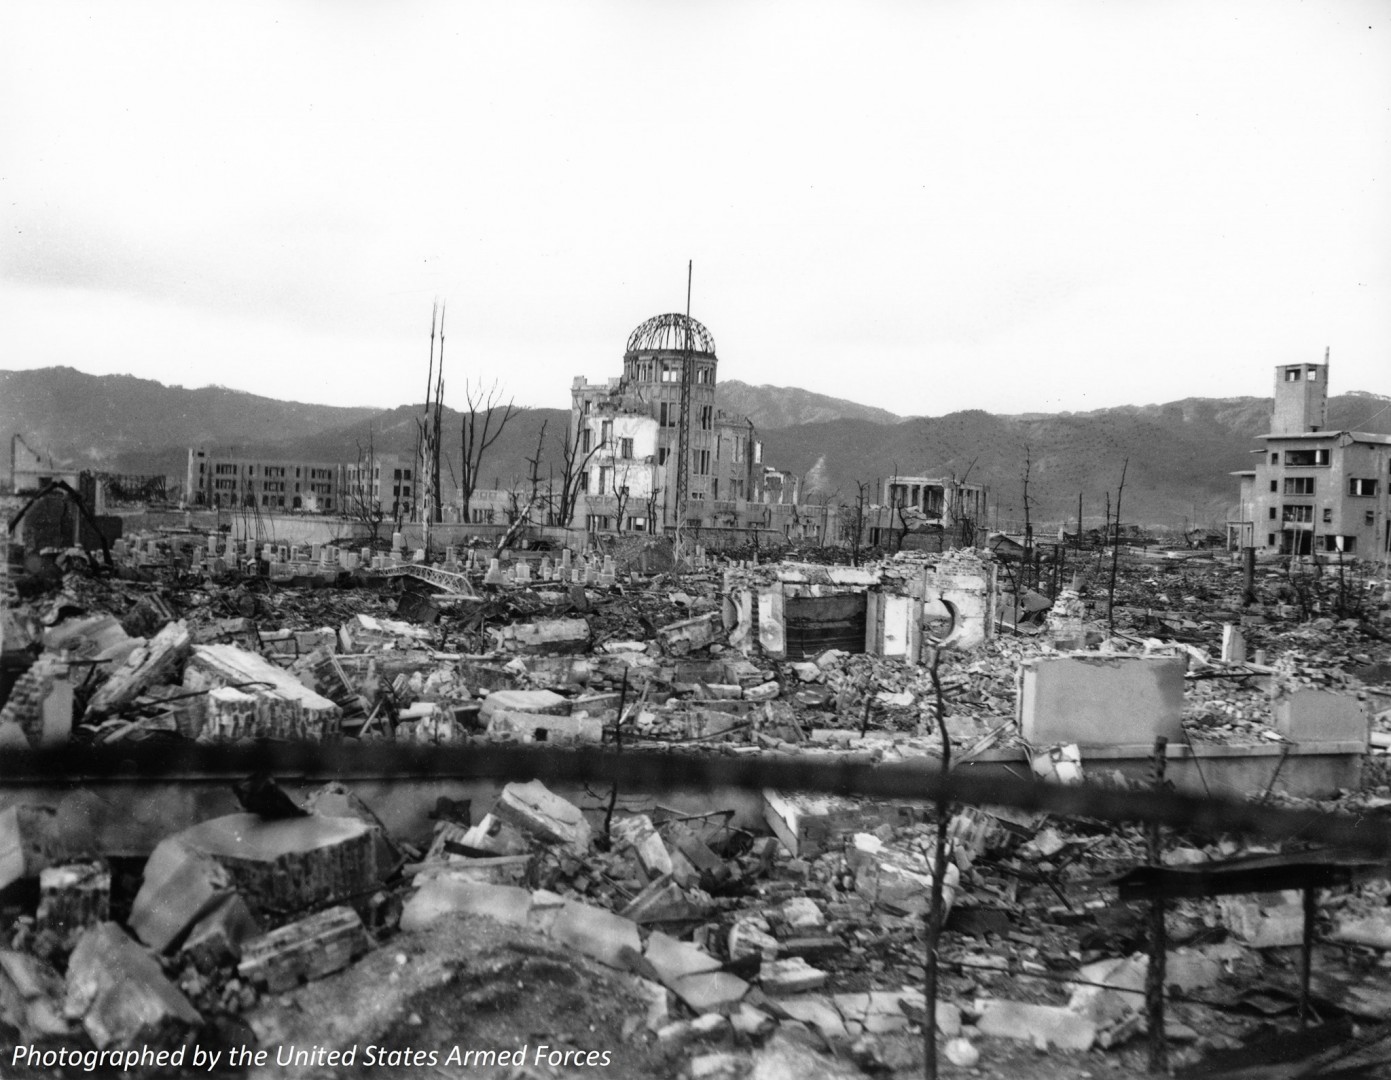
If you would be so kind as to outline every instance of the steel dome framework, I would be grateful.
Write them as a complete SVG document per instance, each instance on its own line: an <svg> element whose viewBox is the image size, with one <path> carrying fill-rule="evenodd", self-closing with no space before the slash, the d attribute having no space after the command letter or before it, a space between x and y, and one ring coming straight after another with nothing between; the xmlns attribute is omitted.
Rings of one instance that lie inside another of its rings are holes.
<svg viewBox="0 0 1391 1080"><path fill-rule="evenodd" d="M715 346L713 337L705 326L693 318L679 313L667 313L650 318L641 324L631 333L626 346L626 353L667 351L672 352L683 352L689 349L693 355L715 355Z"/></svg>

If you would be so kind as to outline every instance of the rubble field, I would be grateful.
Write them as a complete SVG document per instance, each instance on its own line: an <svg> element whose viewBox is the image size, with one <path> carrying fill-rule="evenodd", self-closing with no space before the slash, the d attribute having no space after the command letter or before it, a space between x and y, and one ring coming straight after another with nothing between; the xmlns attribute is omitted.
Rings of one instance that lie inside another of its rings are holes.
<svg viewBox="0 0 1391 1080"><path fill-rule="evenodd" d="M1019 811L775 790L640 798L604 783L570 788L530 775L413 798L413 777L395 777L390 809L349 780L307 783L266 774L228 780L221 813L170 815L149 843L149 822L101 820L101 794L0 772L0 1076L95 1075L812 1078L923 1076L929 992L924 976L935 891L940 892L935 1058L940 1076L1072 1080L1149 1075L1147 972L1155 952L1150 902L1120 902L1118 879L1139 867L1224 870L1260 854L1286 865L1339 857L1304 845ZM1157 739L1185 790L1258 774L1243 796L1273 807L1317 809L1391 823L1391 583L1367 565L1260 565L1250 586L1227 554L1121 552L1112 596L1112 553L1069 552L1069 565L1034 574L979 551L880 554L856 567L827 549L673 559L670 545L626 539L616 553L514 552L495 559L452 548L431 565L393 553L292 548L165 531L120 541L110 570L77 551L6 564L0 583L0 752L10 758L73 746L109 753L183 745L466 746L507 743L669 754L923 764L1145 791ZM1382 865L1313 886L1175 897L1164 901L1164 1039L1169 1067L1184 1076L1391 1075L1391 888Z"/></svg>

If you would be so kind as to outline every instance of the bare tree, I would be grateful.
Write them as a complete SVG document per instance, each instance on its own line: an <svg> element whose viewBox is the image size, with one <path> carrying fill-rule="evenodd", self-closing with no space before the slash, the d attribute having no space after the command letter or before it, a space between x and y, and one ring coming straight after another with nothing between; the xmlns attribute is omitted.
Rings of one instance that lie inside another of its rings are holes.
<svg viewBox="0 0 1391 1080"><path fill-rule="evenodd" d="M1023 565L1021 572L1021 587L1026 588L1031 584L1033 566L1033 537L1031 517L1031 498L1029 492L1029 486L1031 475L1031 450L1027 442L1024 446L1024 467L1022 476L1023 492L1024 526Z"/></svg>
<svg viewBox="0 0 1391 1080"><path fill-rule="evenodd" d="M1116 503L1115 532L1111 572L1108 593L1108 632L1114 633L1114 599L1117 576L1120 542L1121 510L1121 502L1128 463L1128 456L1124 461L1117 494Z"/></svg>
<svg viewBox="0 0 1391 1080"><path fill-rule="evenodd" d="M568 527L574 516L578 498L582 491L582 480L591 460L600 448L597 443L585 451L580 451L581 444L578 432L567 431L562 441L561 454L562 469L560 494L555 507L556 524Z"/></svg>
<svg viewBox="0 0 1391 1080"><path fill-rule="evenodd" d="M611 483L616 502L616 515L615 528L620 535L623 531L623 521L630 496L629 476L630 464L625 461L621 471L615 467L612 471Z"/></svg>
<svg viewBox="0 0 1391 1080"><path fill-rule="evenodd" d="M660 485L654 485L646 500L647 528L649 533L657 533L657 513L664 490Z"/></svg>
<svg viewBox="0 0 1391 1080"><path fill-rule="evenodd" d="M369 439L364 466L364 454L360 441L357 445L356 479L349 487L347 506L348 515L352 518L368 527L371 545L374 551L378 543L381 526L386 516L380 500L374 496L373 482L377 468L372 430L369 425Z"/></svg>
<svg viewBox="0 0 1391 1080"><path fill-rule="evenodd" d="M429 362L424 417L417 420L418 468L417 485L423 478L424 486L422 519L424 547L428 557L431 544L431 525L443 521L440 493L441 489L441 430L442 416L444 341L444 309L437 301L432 315ZM439 368L435 371L435 338L437 317L439 328Z"/></svg>
<svg viewBox="0 0 1391 1080"><path fill-rule="evenodd" d="M477 488L485 455L517 411L510 399L504 406L501 401L501 392L496 381L486 389L480 381L477 385L467 383L465 387L466 406L461 423L461 477L460 488L462 516L465 521L470 520L472 495Z"/></svg>
<svg viewBox="0 0 1391 1080"><path fill-rule="evenodd" d="M869 485L864 481L856 481L857 494L853 505L841 506L842 529L849 533L852 566L858 566L862 546Z"/></svg>

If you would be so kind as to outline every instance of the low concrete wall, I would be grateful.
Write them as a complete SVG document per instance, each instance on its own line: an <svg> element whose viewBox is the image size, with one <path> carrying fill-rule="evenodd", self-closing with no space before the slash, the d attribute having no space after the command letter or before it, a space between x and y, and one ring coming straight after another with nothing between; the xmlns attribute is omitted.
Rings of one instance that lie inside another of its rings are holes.
<svg viewBox="0 0 1391 1080"><path fill-rule="evenodd" d="M1357 788L1361 782L1365 744L1353 741L1290 744L1230 745L1169 743L1166 753L1166 777L1177 789L1191 793L1259 798L1269 789L1304 798L1329 798L1340 790ZM1081 747L1082 770L1089 778L1118 771L1130 780L1146 781L1152 776L1153 744ZM1029 768L1023 751L988 751L961 767L1019 774Z"/></svg>
<svg viewBox="0 0 1391 1080"><path fill-rule="evenodd" d="M1108 746L1142 743L1152 745L1155 738L1162 735L1173 741L1182 740L1181 714L1183 709L1185 657L1148 657L1089 653L1027 659L1019 671L1018 718L1024 740L1039 746L1061 743Z"/></svg>

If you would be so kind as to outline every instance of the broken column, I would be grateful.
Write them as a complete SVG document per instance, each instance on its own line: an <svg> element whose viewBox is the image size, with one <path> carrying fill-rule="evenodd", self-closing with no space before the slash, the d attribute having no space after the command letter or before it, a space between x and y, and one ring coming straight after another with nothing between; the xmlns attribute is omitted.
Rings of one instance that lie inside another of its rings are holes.
<svg viewBox="0 0 1391 1080"><path fill-rule="evenodd" d="M359 820L310 816L268 821L253 814L236 814L206 821L175 834L173 839L192 851L212 857L227 870L235 886L257 916L296 912L315 905L367 893L378 885L374 830Z"/></svg>

